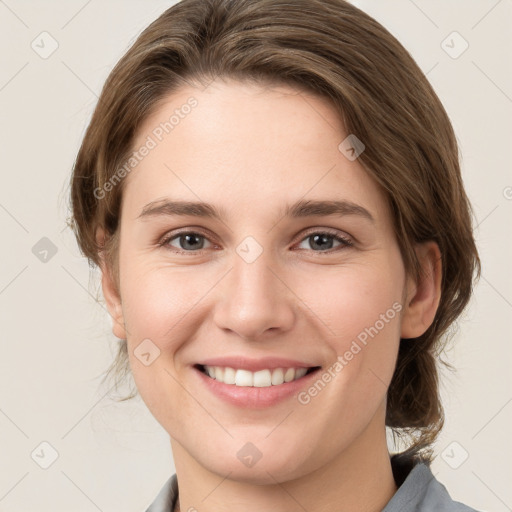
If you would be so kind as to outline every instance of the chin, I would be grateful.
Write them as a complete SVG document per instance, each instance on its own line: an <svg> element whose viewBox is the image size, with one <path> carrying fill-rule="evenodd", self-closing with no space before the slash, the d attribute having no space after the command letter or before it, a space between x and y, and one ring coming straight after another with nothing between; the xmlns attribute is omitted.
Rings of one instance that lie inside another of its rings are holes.
<svg viewBox="0 0 512 512"><path fill-rule="evenodd" d="M225 444L212 442L213 448L209 448L205 458L205 452L200 453L192 451L191 456L195 458L199 464L211 472L238 482L250 483L254 485L266 485L298 478L307 472L305 468L311 465L307 460L311 457L303 451L303 443L299 438L288 446L263 438L268 435L268 430L255 442L240 440L248 437L233 436L236 438L227 440Z"/></svg>
<svg viewBox="0 0 512 512"><path fill-rule="evenodd" d="M297 461L285 456L275 460L275 453L271 461L269 456L264 456L251 467L246 466L237 459L232 459L228 460L224 463L217 463L203 464L210 471L234 481L256 485L273 485L277 482L282 483L300 477L305 472L304 467L304 463Z"/></svg>

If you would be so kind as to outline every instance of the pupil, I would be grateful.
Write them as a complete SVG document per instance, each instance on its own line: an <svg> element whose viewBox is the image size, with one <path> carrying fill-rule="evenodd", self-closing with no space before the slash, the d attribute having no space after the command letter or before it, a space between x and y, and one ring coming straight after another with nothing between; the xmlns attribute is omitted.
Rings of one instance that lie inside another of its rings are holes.
<svg viewBox="0 0 512 512"><path fill-rule="evenodd" d="M316 234L318 235L313 235L313 244L311 245L316 245L320 248L326 249L325 244L329 245L328 246L327 249L331 248L332 246L332 240L330 236L331 235L327 235L321 234L323 235ZM318 242L320 239L320 245Z"/></svg>
<svg viewBox="0 0 512 512"><path fill-rule="evenodd" d="M189 245L188 249L189 248L193 248L191 249L197 248L197 243L194 244L194 242L190 243L190 240L196 240L196 243L199 237L195 235L191 234L185 234L187 235L182 235L181 239L182 243L182 247L185 249L188 243Z"/></svg>

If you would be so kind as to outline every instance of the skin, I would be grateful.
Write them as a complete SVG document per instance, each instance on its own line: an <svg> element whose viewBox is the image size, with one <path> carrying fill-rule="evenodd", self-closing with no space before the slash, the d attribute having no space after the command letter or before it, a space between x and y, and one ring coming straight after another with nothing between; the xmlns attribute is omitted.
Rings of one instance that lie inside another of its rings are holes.
<svg viewBox="0 0 512 512"><path fill-rule="evenodd" d="M439 248L433 241L417 246L417 253L427 276L418 282L406 275L384 195L357 159L351 162L337 148L348 133L327 100L289 87L265 87L218 79L204 90L191 86L170 95L139 129L133 148L139 148L156 127L192 96L199 102L126 178L121 215L119 260L120 284L115 284L106 265L102 265L102 286L117 338L127 339L131 367L139 393L156 419L169 434L179 483L180 510L210 511L304 511L353 510L380 511L396 492L385 437L386 393L394 371L400 338L415 338L431 325L439 302L441 271ZM207 357L236 354L254 358L273 355L315 362L326 370L365 328L373 325L395 302L403 309L305 406L294 397L262 410L242 409L220 400L201 384L191 366ZM288 218L281 216L283 205L300 199L349 200L369 210L375 223L356 215ZM146 203L164 198L213 203L227 215L222 221L204 218L171 216L137 218ZM264 249L250 265L236 253L237 246L249 235ZM159 348L161 354L147 367L135 356L133 351L146 338ZM236 453L249 441L263 454L252 468L241 463ZM164 247L157 242L178 229L203 235L192 249L177 236ZM309 236L326 230L353 240L353 246L344 246L331 237L323 250ZM100 228L97 233L99 241L105 236Z"/></svg>

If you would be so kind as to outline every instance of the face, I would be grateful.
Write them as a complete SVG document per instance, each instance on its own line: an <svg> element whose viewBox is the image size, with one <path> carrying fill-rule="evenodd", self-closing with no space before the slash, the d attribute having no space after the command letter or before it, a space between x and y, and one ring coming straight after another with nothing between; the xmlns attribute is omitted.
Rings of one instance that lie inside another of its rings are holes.
<svg viewBox="0 0 512 512"><path fill-rule="evenodd" d="M350 159L337 147L348 135L330 104L324 99L287 87L267 87L217 80L204 90L190 86L170 95L138 131L134 151L146 144L151 149L126 178L121 217L119 255L120 293L119 324L113 330L118 337L127 338L131 369L142 399L179 449L203 468L234 479L263 483L296 478L334 461L357 445L383 439L386 391L393 373L403 322L402 302L407 281L385 196L357 159ZM172 130L165 123L174 114ZM204 204L186 208L185 202ZM203 368L218 379L205 375Z"/></svg>

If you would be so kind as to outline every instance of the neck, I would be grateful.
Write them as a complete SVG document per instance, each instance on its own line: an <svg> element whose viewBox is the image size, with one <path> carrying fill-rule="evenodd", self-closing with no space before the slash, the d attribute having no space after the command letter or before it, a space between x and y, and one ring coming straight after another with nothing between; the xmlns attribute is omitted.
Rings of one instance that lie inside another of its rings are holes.
<svg viewBox="0 0 512 512"><path fill-rule="evenodd" d="M304 470L299 477L282 481L274 479L275 483L260 485L238 481L233 477L214 473L199 464L176 440L171 438L171 443L179 487L179 507L175 510L201 510L201 512L223 512L233 510L234 505L241 512L254 512L262 510L273 512L309 512L352 511L377 512L382 510L397 490L393 476L386 440L385 429L380 422L372 421L366 430L350 446L318 469L309 472Z"/></svg>

